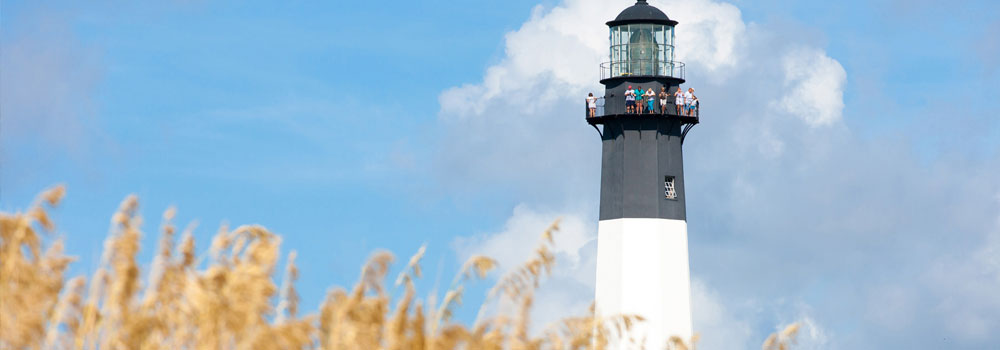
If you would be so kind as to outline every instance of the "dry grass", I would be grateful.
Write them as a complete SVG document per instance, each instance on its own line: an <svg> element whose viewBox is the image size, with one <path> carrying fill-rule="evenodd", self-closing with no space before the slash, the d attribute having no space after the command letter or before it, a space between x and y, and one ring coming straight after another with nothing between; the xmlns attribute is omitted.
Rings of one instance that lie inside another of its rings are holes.
<svg viewBox="0 0 1000 350"><path fill-rule="evenodd" d="M66 279L64 273L72 259L63 255L62 241L53 241L43 253L43 244L54 229L46 208L55 208L65 193L62 186L43 192L26 212L0 214L0 349L375 349L400 350L491 349L605 349L610 337L626 336L631 327L642 318L629 315L606 318L587 316L565 319L532 336L529 315L536 289L554 266L553 235L558 229L558 221L543 233L543 240L532 258L499 280L487 300L504 306L486 318L484 310L470 327L452 321L453 310L461 301L465 281L485 278L498 264L488 257L475 256L466 262L438 306L431 299L426 303L417 298L413 280L421 276L422 246L395 280L395 285L404 287L401 296L391 297L383 285L394 257L388 252L377 252L362 269L358 282L351 289L333 288L317 311L301 315L294 283L298 276L294 251L288 255L280 287L272 281L279 259L280 237L257 225L219 229L204 261L197 261L190 225L177 241L173 208L164 212L159 245L145 281L140 280L140 267L136 260L142 233L137 198L129 196L114 215L99 268L91 276ZM794 326L769 338L762 349L786 349L798 328ZM667 347L675 349L694 349L693 343L674 338Z"/></svg>

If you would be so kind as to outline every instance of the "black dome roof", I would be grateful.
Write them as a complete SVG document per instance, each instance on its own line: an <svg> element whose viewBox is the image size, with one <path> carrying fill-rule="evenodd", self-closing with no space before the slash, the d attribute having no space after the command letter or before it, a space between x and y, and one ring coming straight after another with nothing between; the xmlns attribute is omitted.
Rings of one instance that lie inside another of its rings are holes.
<svg viewBox="0 0 1000 350"><path fill-rule="evenodd" d="M644 23L672 25L677 25L676 21L670 20L666 14L657 8L648 4L646 0L638 0L636 4L625 9L612 21L607 22L607 26L614 26L623 24Z"/></svg>

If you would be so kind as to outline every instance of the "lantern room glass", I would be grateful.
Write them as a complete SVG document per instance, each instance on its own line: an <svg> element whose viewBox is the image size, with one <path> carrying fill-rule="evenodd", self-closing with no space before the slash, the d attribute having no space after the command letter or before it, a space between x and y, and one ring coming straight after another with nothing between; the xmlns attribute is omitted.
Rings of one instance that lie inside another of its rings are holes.
<svg viewBox="0 0 1000 350"><path fill-rule="evenodd" d="M648 76L674 76L674 28L668 25L652 24L626 24L610 27L610 64L611 76L643 75Z"/></svg>

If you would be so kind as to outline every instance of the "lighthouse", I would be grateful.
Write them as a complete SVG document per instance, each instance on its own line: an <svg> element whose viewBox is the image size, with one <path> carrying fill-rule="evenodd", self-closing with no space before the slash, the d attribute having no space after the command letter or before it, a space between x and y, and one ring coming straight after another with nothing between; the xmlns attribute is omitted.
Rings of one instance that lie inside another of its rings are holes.
<svg viewBox="0 0 1000 350"><path fill-rule="evenodd" d="M677 107L674 95L684 82L685 65L674 60L674 33L678 23L644 0L640 1L625 9L613 20L606 23L610 30L610 52L608 61L600 65L600 83L605 86L605 94L598 99L593 116L588 105L586 121L598 131L602 141L602 160L595 301L600 316L638 315L645 319L633 328L628 338L612 340L611 348L624 349L641 348L662 350L673 335L688 342L692 335L692 323L689 266L682 145L690 129L699 122L698 108ZM652 89L656 95L651 110L647 99L640 96L635 103L627 91L640 91ZM667 98L666 105L660 105L661 87ZM639 343L630 345L629 337Z"/></svg>

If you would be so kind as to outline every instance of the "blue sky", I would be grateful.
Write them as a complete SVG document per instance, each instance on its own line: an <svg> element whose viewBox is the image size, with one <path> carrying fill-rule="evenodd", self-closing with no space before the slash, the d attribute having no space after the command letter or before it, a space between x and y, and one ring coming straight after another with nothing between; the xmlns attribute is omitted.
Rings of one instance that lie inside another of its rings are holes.
<svg viewBox="0 0 1000 350"><path fill-rule="evenodd" d="M289 4L186 1L158 4L3 1L0 10L0 210L22 209L45 186L66 182L69 196L54 215L71 253L79 256L75 274L94 269L112 211L127 193L139 194L146 219L145 258L155 243L159 214L171 204L179 207L178 224L198 220L197 239L204 248L220 223L263 225L284 236L284 250L296 249L302 274L299 288L307 307L317 305L328 286L352 284L364 259L375 249L389 249L404 258L427 243L425 294L434 288L437 276L446 284L464 256L489 252L508 266L529 252L534 238L553 218L563 217L561 266L541 294L540 313L556 314L585 309L592 289L600 141L579 116L580 97L599 88L596 65L608 54L605 22L632 1L451 1L322 2ZM688 85L697 87L706 117L685 142L696 326L709 350L756 346L777 325L800 319L810 324L803 348L983 348L1000 342L994 331L1000 322L1000 144L997 91L1000 86L1000 7L989 1L936 1L723 1L652 1L678 22L678 56L688 64Z"/></svg>

